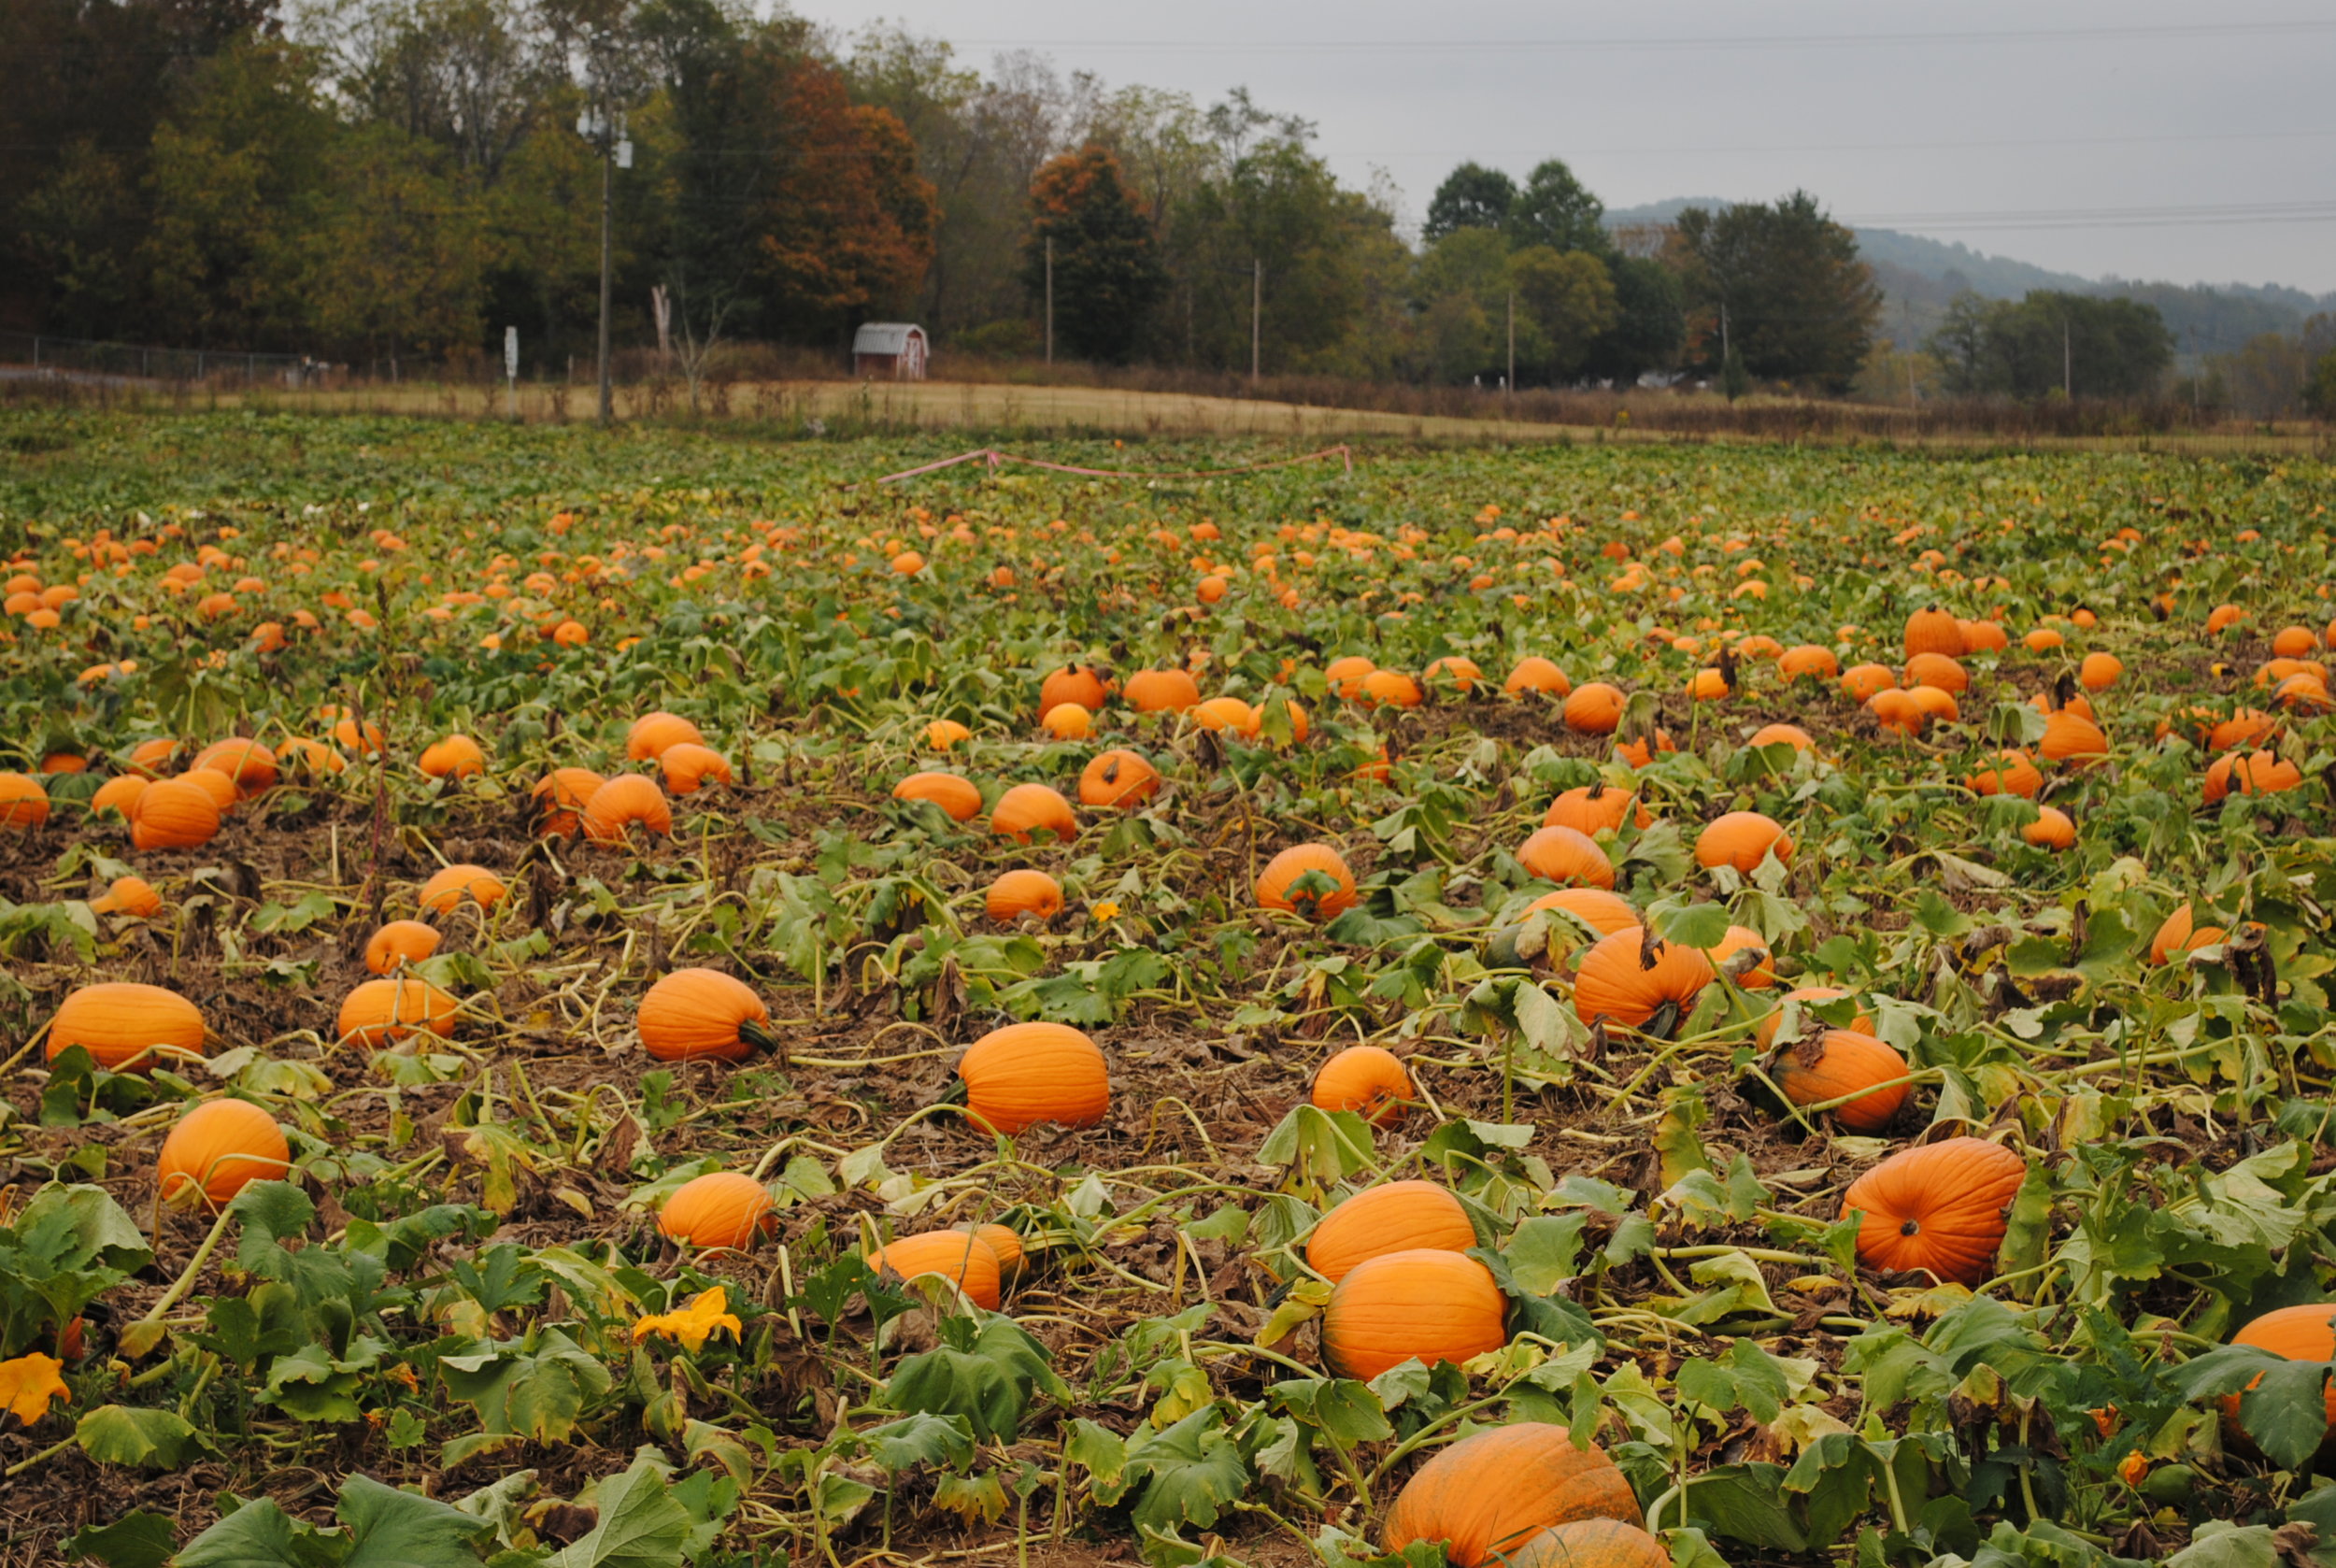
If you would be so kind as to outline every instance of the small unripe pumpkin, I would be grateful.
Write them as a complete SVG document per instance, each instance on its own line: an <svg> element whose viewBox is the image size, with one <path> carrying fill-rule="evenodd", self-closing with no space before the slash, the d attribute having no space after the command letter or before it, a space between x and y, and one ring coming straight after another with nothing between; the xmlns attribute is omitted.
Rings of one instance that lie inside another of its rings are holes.
<svg viewBox="0 0 2336 1568"><path fill-rule="evenodd" d="M281 1128L264 1109L248 1101L230 1098L208 1101L191 1108L174 1126L158 1155L158 1179L164 1202L183 1202L198 1196L215 1209L224 1205L251 1181L281 1179L290 1168L290 1147Z"/></svg>

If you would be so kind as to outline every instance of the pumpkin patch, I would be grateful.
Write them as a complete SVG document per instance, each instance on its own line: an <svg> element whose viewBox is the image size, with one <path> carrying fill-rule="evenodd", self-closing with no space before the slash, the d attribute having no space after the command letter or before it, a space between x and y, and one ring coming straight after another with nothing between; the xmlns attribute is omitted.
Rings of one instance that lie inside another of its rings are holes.
<svg viewBox="0 0 2336 1568"><path fill-rule="evenodd" d="M694 429L119 412L9 406L0 696L17 720L0 784L0 1458L19 1555L221 1561L379 1555L365 1520L392 1517L416 1563L1235 1563L2082 1562L2306 1558L2326 1536L2336 1232L2329 661L2336 485L2324 458L1587 443L1482 452L1388 441L1331 463L1231 474L1268 442L1059 441L1063 472L977 463L874 482L947 455L935 435L719 441Z"/></svg>

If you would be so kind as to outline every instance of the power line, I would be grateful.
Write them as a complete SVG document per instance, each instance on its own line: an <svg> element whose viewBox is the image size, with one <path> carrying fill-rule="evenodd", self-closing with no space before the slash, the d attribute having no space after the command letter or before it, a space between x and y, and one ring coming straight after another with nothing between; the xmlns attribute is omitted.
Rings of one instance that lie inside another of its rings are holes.
<svg viewBox="0 0 2336 1568"><path fill-rule="evenodd" d="M1946 45L2236 40L2336 31L2336 19L2300 19L2273 21L2031 29L1986 29L1883 33L1821 33L1655 37L1455 39L1450 37L1388 39L1314 38L1277 40L976 38L953 40L962 48L1063 50L1252 55L1261 52L1345 53L1517 51L1530 50L1668 52L1776 50L1816 47L1905 47Z"/></svg>

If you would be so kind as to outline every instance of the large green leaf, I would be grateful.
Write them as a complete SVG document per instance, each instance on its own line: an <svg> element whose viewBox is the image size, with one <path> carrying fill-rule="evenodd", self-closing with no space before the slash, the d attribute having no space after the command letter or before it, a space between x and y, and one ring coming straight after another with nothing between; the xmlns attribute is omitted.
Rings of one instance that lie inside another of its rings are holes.
<svg viewBox="0 0 2336 1568"><path fill-rule="evenodd" d="M548 1568L675 1568L692 1522L689 1511L668 1492L669 1468L645 1451L625 1472L601 1481L597 1493L598 1520L590 1532L549 1560Z"/></svg>
<svg viewBox="0 0 2336 1568"><path fill-rule="evenodd" d="M203 1445L197 1430L172 1411L116 1404L103 1405L81 1416L77 1427L77 1440L89 1457L100 1462L159 1469L178 1466Z"/></svg>

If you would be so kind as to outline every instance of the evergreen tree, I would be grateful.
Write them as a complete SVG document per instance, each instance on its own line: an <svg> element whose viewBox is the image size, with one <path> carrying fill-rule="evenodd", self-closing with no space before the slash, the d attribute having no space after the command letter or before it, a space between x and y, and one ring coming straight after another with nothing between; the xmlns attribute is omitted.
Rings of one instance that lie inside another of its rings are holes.
<svg viewBox="0 0 2336 1568"><path fill-rule="evenodd" d="M1118 159L1094 143L1053 160L1039 169L1030 196L1033 221L1024 245L1023 281L1034 299L1044 298L1048 241L1052 243L1054 318L1058 342L1074 356L1117 363L1128 359L1144 329L1147 317L1165 293L1168 279L1158 255L1151 223L1123 178Z"/></svg>

